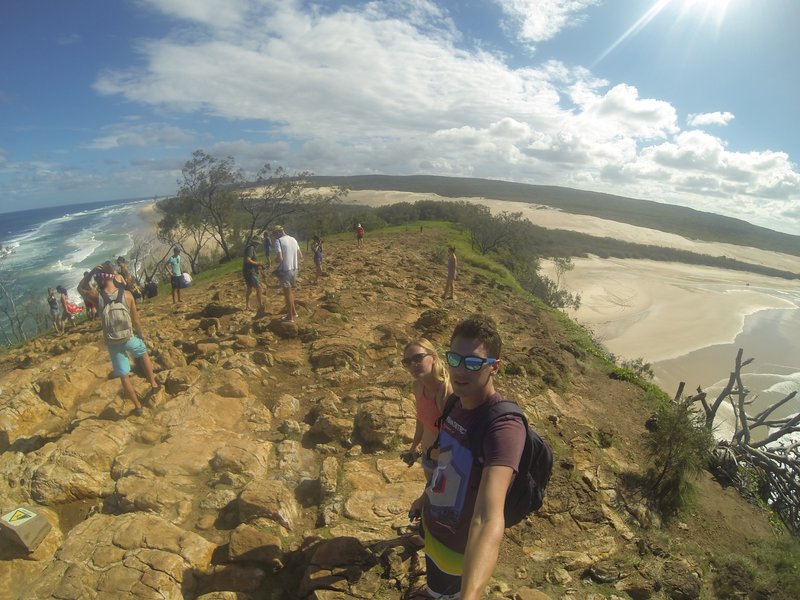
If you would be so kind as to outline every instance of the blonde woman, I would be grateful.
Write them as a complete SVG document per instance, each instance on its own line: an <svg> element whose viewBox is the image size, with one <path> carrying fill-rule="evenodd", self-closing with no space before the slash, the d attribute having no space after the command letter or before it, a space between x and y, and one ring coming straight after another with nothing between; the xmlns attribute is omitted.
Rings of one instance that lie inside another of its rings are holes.
<svg viewBox="0 0 800 600"><path fill-rule="evenodd" d="M418 457L422 456L422 464L427 479L431 474L436 465L436 457L427 458L426 452L435 442L438 431L436 423L444 407L446 399L452 392L448 370L439 356L431 342L422 338L408 343L404 349L402 362L413 379L413 390L416 402L416 429L410 448L401 456L410 466Z"/></svg>

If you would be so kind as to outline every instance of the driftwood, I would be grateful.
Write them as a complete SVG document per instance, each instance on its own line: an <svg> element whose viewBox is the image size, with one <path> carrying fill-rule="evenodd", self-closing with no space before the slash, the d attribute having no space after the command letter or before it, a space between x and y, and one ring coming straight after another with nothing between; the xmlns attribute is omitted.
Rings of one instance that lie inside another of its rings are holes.
<svg viewBox="0 0 800 600"><path fill-rule="evenodd" d="M741 369L752 362L752 358L742 361L743 349L739 349L727 385L710 405L706 394L698 387L696 394L681 400L684 383L680 384L675 400L688 405L697 403L703 408L706 428L713 429L718 410L725 400L730 401L735 417L735 431L729 441L719 441L715 456L715 472L734 485L748 497L754 492L774 510L794 536L800 536L800 435L790 436L800 432L800 412L783 418L772 418L775 411L796 397L797 391L792 392L754 416L747 414L747 408L753 401L747 399L750 392L743 384ZM753 480L747 475L755 475L757 490L753 490Z"/></svg>

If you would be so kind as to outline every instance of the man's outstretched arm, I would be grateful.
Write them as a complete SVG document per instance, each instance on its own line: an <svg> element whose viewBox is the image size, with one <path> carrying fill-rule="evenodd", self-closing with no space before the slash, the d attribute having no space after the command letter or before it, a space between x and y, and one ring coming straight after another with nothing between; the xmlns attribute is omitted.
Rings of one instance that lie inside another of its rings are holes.
<svg viewBox="0 0 800 600"><path fill-rule="evenodd" d="M510 466L490 466L483 469L482 475L470 528L467 546L465 551L461 589L461 600L478 600L483 597L485 588L495 568L505 527L504 512L505 499L514 471Z"/></svg>

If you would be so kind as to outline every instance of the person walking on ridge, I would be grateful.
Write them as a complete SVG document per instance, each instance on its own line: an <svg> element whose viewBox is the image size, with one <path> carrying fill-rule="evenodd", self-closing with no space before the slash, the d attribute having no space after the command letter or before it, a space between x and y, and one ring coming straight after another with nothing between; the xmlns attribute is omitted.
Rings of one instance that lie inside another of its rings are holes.
<svg viewBox="0 0 800 600"><path fill-rule="evenodd" d="M273 238L275 238L276 273L284 293L286 313L282 319L288 322L293 322L298 315L295 308L294 291L297 281L297 275L302 253L295 238L287 234L282 226L278 225L273 229Z"/></svg>
<svg viewBox="0 0 800 600"><path fill-rule="evenodd" d="M63 325L61 321L61 316L54 288L48 288L48 293L47 300L49 306L51 321L58 336L64 334Z"/></svg>
<svg viewBox="0 0 800 600"><path fill-rule="evenodd" d="M258 270L261 264L256 257L256 248L259 244L259 240L256 236L252 236L246 245L243 260L243 276L246 284L245 301L246 309L250 309L249 299L254 289L256 293L258 311L262 312L264 308L261 286L258 276Z"/></svg>
<svg viewBox="0 0 800 600"><path fill-rule="evenodd" d="M324 275L322 267L324 252L323 243L320 237L314 234L313 239L312 248L315 267L315 277L314 284L317 284L319 277Z"/></svg>
<svg viewBox="0 0 800 600"><path fill-rule="evenodd" d="M129 375L131 368L128 354L141 361L145 376L151 386L146 399L153 404L161 389L154 376L153 367L145 343L139 314L132 294L117 283L113 267L108 264L95 266L80 282L78 290L84 299L92 302L97 306L104 338L112 363L114 376L119 378L124 392L134 405L134 414L140 416L143 412L143 408ZM93 276L97 285L96 290L89 283Z"/></svg>
<svg viewBox="0 0 800 600"><path fill-rule="evenodd" d="M358 223L355 229L355 235L357 242L357 247L363 247L363 243L365 232L364 228L361 223Z"/></svg>
<svg viewBox="0 0 800 600"><path fill-rule="evenodd" d="M181 264L181 252L180 247L175 246L173 252L173 256L168 259L165 267L165 271L170 278L172 291L172 300L173 304L182 302L181 295L181 289L183 282Z"/></svg>
<svg viewBox="0 0 800 600"><path fill-rule="evenodd" d="M446 284L442 298L445 299L452 299L454 294L454 281L457 277L457 265L458 263L454 246L448 246L448 263L447 268L448 268Z"/></svg>

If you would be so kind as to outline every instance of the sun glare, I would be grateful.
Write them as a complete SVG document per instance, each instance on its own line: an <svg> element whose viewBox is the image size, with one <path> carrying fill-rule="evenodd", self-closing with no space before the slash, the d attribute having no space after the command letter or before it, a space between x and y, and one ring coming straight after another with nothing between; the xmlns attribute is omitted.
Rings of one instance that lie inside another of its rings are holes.
<svg viewBox="0 0 800 600"><path fill-rule="evenodd" d="M600 62L622 43L639 32L666 9L670 7L678 7L678 19L683 20L693 19L697 23L702 24L709 21L713 21L718 32L725 17L729 6L734 0L655 0L650 8L618 38L595 60L594 65Z"/></svg>
<svg viewBox="0 0 800 600"><path fill-rule="evenodd" d="M682 0L681 15L690 18L696 18L702 21L713 21L718 29L724 19L729 5L731 4L732 0Z"/></svg>

